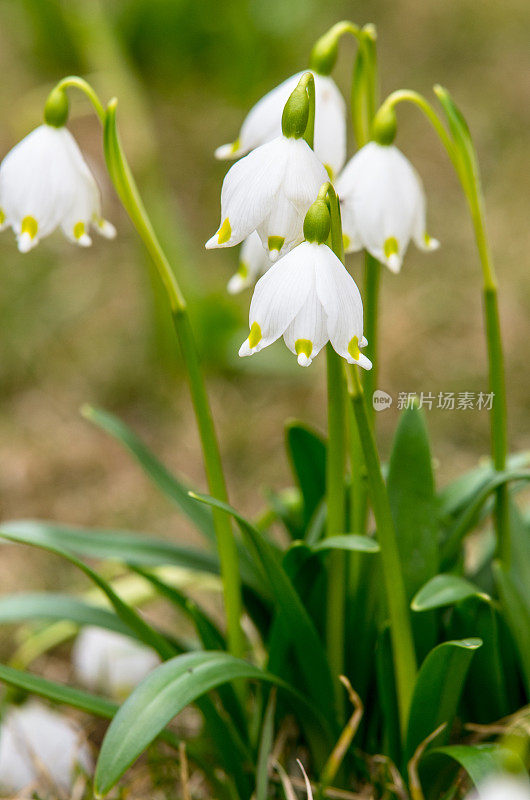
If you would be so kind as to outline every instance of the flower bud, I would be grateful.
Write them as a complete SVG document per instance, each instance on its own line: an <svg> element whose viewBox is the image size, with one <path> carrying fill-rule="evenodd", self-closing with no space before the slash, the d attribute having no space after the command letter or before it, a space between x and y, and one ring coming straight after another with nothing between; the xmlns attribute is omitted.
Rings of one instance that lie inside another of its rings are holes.
<svg viewBox="0 0 530 800"><path fill-rule="evenodd" d="M44 120L46 124L59 128L63 127L67 122L69 111L69 104L66 90L56 87L50 93L46 101L44 111Z"/></svg>
<svg viewBox="0 0 530 800"><path fill-rule="evenodd" d="M325 243L330 233L330 215L327 203L322 199L317 199L310 207L305 217L303 229L304 233L304 237L306 241L321 244Z"/></svg>
<svg viewBox="0 0 530 800"><path fill-rule="evenodd" d="M397 132L397 118L393 106L387 104L383 104L376 113L373 123L372 130L372 136L374 141L381 145L389 145L393 143Z"/></svg>
<svg viewBox="0 0 530 800"><path fill-rule="evenodd" d="M290 138L302 138L306 130L309 118L309 99L304 78L303 76L298 85L291 94L284 108L282 116L282 132L285 137Z"/></svg>
<svg viewBox="0 0 530 800"><path fill-rule="evenodd" d="M338 54L338 45L340 34L337 35L336 26L317 40L312 50L310 58L310 67L317 73L321 75L330 75L335 65Z"/></svg>

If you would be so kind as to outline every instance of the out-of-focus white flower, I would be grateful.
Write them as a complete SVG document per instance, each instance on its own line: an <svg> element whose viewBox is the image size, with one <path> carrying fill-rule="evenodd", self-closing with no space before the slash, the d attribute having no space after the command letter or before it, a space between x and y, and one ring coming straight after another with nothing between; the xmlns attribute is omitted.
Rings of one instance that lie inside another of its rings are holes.
<svg viewBox="0 0 530 800"><path fill-rule="evenodd" d="M91 227L107 238L113 238L116 233L114 226L102 218L99 189L73 137L66 128L43 124L31 132L8 153L0 165L0 221L3 227L10 226L16 234L19 250L26 253L59 226L69 240L82 246L89 246L91 242L89 231Z"/></svg>
<svg viewBox="0 0 530 800"><path fill-rule="evenodd" d="M405 253L411 238L421 250L435 250L440 244L426 233L426 202L421 180L409 161L394 145L383 145L370 141L348 163L336 182L336 189L341 201L341 209L345 248L347 253L364 248L393 272L399 272Z"/></svg>
<svg viewBox="0 0 530 800"><path fill-rule="evenodd" d="M239 356L252 355L275 341L282 335L287 346L297 357L300 366L307 366L329 340L336 352L350 363L370 369L372 364L359 350L368 343L363 336L363 308L358 288L340 260L327 245L314 242L303 242L272 266L256 285L250 308L249 319L250 334L239 350Z"/></svg>
<svg viewBox="0 0 530 800"><path fill-rule="evenodd" d="M530 800L530 783L528 779L518 776L505 774L488 777L477 789L473 791L467 796L467 800Z"/></svg>
<svg viewBox="0 0 530 800"><path fill-rule="evenodd" d="M346 106L343 98L332 77L312 72L315 82L315 121L314 144L315 153L332 175L337 175L344 164L346 157ZM281 132L281 119L284 106L289 96L304 73L302 72L289 78L265 95L250 111L244 121L238 137L233 143L221 146L215 152L216 157L220 159L238 158L259 146L279 136Z"/></svg>
<svg viewBox="0 0 530 800"><path fill-rule="evenodd" d="M256 230L273 259L286 252L294 245L301 241L304 216L317 195L320 187L328 178L325 169L304 139L281 135L272 141L258 147L231 167L224 180L221 195L221 223L219 229L206 244L206 248L229 247L239 243Z"/></svg>
<svg viewBox="0 0 530 800"><path fill-rule="evenodd" d="M65 792L70 793L77 768L90 772L93 765L88 747L81 733L70 720L37 701L31 700L20 706L13 706L8 709L0 724L0 790L12 794L19 792L32 784L42 790L44 782L49 783Z"/></svg>
<svg viewBox="0 0 530 800"><path fill-rule="evenodd" d="M122 699L130 693L146 675L160 663L158 656L149 648L124 635L96 627L87 626L80 632L73 647L72 658L74 669L77 677L82 684L93 691L98 691L117 698Z"/></svg>
<svg viewBox="0 0 530 800"><path fill-rule="evenodd" d="M271 260L267 252L264 248L258 233L255 231L244 240L240 250L238 269L228 282L227 289L230 294L235 294L252 285L271 265Z"/></svg>

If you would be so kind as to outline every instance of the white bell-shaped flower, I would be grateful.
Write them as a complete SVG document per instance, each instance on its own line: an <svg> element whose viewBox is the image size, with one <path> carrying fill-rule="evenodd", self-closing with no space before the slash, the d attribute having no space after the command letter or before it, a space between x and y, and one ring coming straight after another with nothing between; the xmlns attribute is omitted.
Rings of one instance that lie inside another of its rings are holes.
<svg viewBox="0 0 530 800"><path fill-rule="evenodd" d="M249 320L250 333L240 349L239 356L253 355L282 336L287 346L296 356L300 366L309 366L313 359L329 340L337 353L351 363L370 369L372 363L359 350L368 343L363 336L363 306L358 288L340 260L327 245L314 242L303 242L274 264L256 285L250 307Z"/></svg>
<svg viewBox="0 0 530 800"><path fill-rule="evenodd" d="M2 718L0 732L0 790L13 795L31 786L41 790L54 787L69 795L78 769L90 774L93 766L89 748L81 732L72 721L37 701L31 700L22 705L10 707Z"/></svg>
<svg viewBox="0 0 530 800"><path fill-rule="evenodd" d="M295 244L301 241L304 216L317 195L320 187L328 178L324 167L303 138L288 137L281 135L270 142L258 147L231 167L224 180L221 195L221 226L206 244L206 248L229 247L238 244L255 230L273 259L286 252Z"/></svg>
<svg viewBox="0 0 530 800"><path fill-rule="evenodd" d="M10 226L16 234L19 250L25 253L59 227L70 241L88 247L91 243L89 232L92 227L106 238L113 238L116 233L114 226L102 218L99 189L73 137L66 127L43 124L31 132L8 153L0 165L0 220L3 227Z"/></svg>
<svg viewBox="0 0 530 800"><path fill-rule="evenodd" d="M252 285L271 265L271 260L267 252L264 248L258 233L255 231L244 240L240 249L238 269L230 279L227 285L227 290L230 294L234 294L238 293Z"/></svg>
<svg viewBox="0 0 530 800"><path fill-rule="evenodd" d="M411 238L421 250L429 251L439 247L439 242L426 233L426 203L421 179L406 157L393 145L386 145L370 142L358 151L348 163L336 182L336 189L340 198L345 250L350 252L364 248L392 271L396 273L400 271L404 255Z"/></svg>
<svg viewBox="0 0 530 800"><path fill-rule="evenodd" d="M81 683L90 690L100 692L112 697L123 699L160 663L158 656L149 648L128 637L109 630L87 626L79 634L75 641L72 653L72 660L76 676Z"/></svg>
<svg viewBox="0 0 530 800"><path fill-rule="evenodd" d="M315 82L315 121L314 144L315 153L333 176L339 173L346 160L346 104L332 77L312 71ZM244 121L237 139L233 143L220 146L214 154L220 159L238 158L259 146L279 136L281 132L281 121L284 105L304 73L301 72L287 79L259 100L250 111Z"/></svg>
<svg viewBox="0 0 530 800"><path fill-rule="evenodd" d="M530 800L530 783L527 776L503 774L489 777L480 784L477 790L474 790L468 795L466 800Z"/></svg>

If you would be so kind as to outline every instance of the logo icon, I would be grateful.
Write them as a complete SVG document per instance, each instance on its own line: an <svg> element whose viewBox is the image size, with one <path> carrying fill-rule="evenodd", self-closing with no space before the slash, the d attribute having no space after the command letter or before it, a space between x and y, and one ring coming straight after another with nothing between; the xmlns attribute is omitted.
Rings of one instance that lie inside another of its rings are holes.
<svg viewBox="0 0 530 800"><path fill-rule="evenodd" d="M382 390L378 390L374 391L372 398L372 404L375 411L383 411L387 409L392 405L393 399L391 395Z"/></svg>

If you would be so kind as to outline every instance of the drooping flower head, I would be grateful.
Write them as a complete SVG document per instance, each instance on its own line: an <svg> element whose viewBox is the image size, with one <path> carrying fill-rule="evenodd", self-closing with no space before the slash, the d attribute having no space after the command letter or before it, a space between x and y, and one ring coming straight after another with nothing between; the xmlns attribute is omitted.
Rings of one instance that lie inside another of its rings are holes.
<svg viewBox="0 0 530 800"><path fill-rule="evenodd" d="M264 248L258 233L254 230L243 242L240 249L238 269L230 279L227 285L227 291L231 294L235 294L251 286L271 265L271 260L267 252Z"/></svg>
<svg viewBox="0 0 530 800"><path fill-rule="evenodd" d="M31 785L38 784L38 789L43 789L42 782L43 775L54 784L51 788L69 796L73 786L77 766L88 772L92 770L92 759L87 744L78 728L67 717L52 710L39 701L31 700L22 705L10 707L2 718L0 742L0 790L14 796Z"/></svg>
<svg viewBox="0 0 530 800"><path fill-rule="evenodd" d="M73 666L77 677L84 686L91 690L104 693L112 697L123 699L160 663L156 654L149 648L124 635L111 631L95 627L87 626L80 633L76 639L72 653Z"/></svg>
<svg viewBox="0 0 530 800"><path fill-rule="evenodd" d="M344 164L346 157L346 108L344 100L333 79L328 75L323 75L312 69L315 83L316 107L315 121L314 148L316 155L326 167L331 175L337 175ZM243 123L238 137L232 144L221 145L214 154L220 159L239 158L254 149L278 137L282 131L282 113L286 102L305 73L301 72L284 81L259 100L249 112Z"/></svg>
<svg viewBox="0 0 530 800"><path fill-rule="evenodd" d="M330 223L328 207L324 200L316 200L306 215L304 226L305 241L275 263L256 284L249 312L250 334L240 348L239 356L253 355L283 336L286 345L297 357L299 365L308 366L329 340L337 353L351 363L370 369L372 363L359 350L368 343L363 336L363 306L358 288L340 260L325 243L329 232Z"/></svg>
<svg viewBox="0 0 530 800"><path fill-rule="evenodd" d="M411 238L421 250L435 250L440 243L428 235L426 229L426 202L421 180L409 161L393 144L382 144L372 141L359 150L346 166L336 182L337 192L340 198L345 248L347 253L364 248L393 272L400 272L404 255Z"/></svg>
<svg viewBox="0 0 530 800"><path fill-rule="evenodd" d="M309 103L306 86L303 78L290 97L285 107L283 117L283 133L273 140L257 148L232 166L224 179L221 196L221 221L219 229L206 244L206 248L228 247L238 244L256 230L272 258L276 258L301 241L304 216L317 194L320 186L328 178L325 169L303 137L306 129L309 115Z"/></svg>
<svg viewBox="0 0 530 800"><path fill-rule="evenodd" d="M55 113L57 105L48 105L44 124L36 128L9 152L0 165L0 221L3 227L11 226L15 234L20 252L26 252L36 246L40 240L60 228L69 240L81 246L88 246L92 243L89 232L92 227L106 238L112 238L116 235L115 227L101 217L101 203L99 189L73 137L65 126L68 111L67 100L63 113Z"/></svg>

